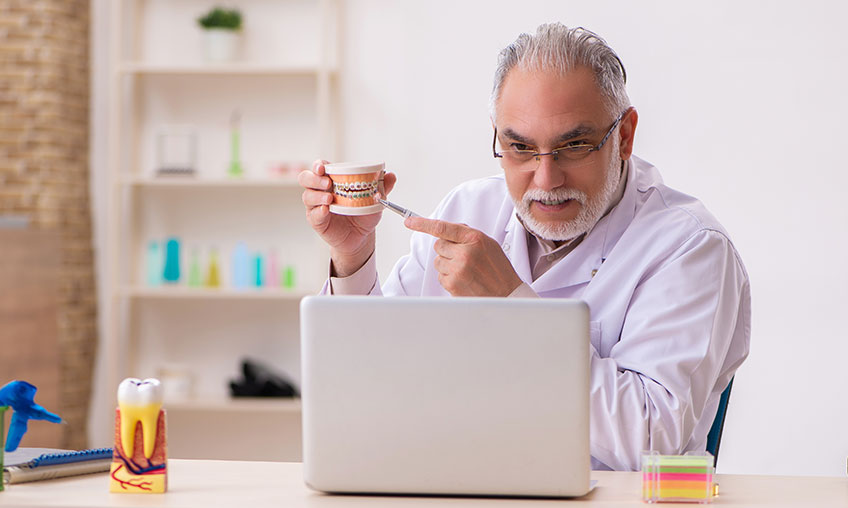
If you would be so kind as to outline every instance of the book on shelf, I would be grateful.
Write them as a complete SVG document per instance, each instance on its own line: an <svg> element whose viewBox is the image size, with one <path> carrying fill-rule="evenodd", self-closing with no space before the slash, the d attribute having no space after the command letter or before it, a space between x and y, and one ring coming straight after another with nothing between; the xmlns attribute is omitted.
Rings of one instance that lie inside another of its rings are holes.
<svg viewBox="0 0 848 508"><path fill-rule="evenodd" d="M93 473L108 472L111 464L113 448L100 448L77 451L41 448L20 448L16 451L6 453L3 468L3 483L8 484L20 483Z"/></svg>

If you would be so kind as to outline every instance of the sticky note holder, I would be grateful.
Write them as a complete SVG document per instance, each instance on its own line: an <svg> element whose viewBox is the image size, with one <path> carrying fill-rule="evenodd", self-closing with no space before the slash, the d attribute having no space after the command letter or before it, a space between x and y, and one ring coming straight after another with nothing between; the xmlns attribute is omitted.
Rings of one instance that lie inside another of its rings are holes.
<svg viewBox="0 0 848 508"><path fill-rule="evenodd" d="M680 455L661 455L655 451L647 451L642 453L642 500L648 503L667 502L676 502L711 503L715 495L717 486L714 482L714 459L711 453L705 452Z"/></svg>

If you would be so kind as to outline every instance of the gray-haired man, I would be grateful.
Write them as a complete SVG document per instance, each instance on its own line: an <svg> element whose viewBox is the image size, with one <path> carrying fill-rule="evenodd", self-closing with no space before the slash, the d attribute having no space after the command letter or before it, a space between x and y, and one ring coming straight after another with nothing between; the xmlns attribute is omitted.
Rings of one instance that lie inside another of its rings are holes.
<svg viewBox="0 0 848 508"><path fill-rule="evenodd" d="M524 34L501 52L492 95L493 152L504 174L466 183L452 191L429 218L407 218L404 224L413 231L410 254L400 259L381 288L374 259L375 229L381 215L350 217L329 214L330 185L321 160L300 176L308 222L331 247L330 277L323 291L335 294L432 295L579 298L588 302L591 310L591 448L594 468L638 469L640 452L650 448L667 454L703 449L721 394L748 353L750 330L750 296L747 272L720 223L695 199L665 186L656 168L632 155L638 115L626 96L624 68L613 50L596 33L549 23L532 35ZM391 172L384 177L387 193L397 179Z"/></svg>

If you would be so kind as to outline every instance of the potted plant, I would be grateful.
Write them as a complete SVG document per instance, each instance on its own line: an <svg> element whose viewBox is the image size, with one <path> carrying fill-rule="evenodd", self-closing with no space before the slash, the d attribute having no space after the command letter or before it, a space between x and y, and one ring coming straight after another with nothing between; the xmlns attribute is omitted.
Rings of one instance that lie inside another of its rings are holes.
<svg viewBox="0 0 848 508"><path fill-rule="evenodd" d="M204 36L204 50L207 60L217 62L223 62L235 60L238 54L242 23L242 14L236 9L227 9L219 7L215 7L205 15L197 19L199 25L203 28Z"/></svg>

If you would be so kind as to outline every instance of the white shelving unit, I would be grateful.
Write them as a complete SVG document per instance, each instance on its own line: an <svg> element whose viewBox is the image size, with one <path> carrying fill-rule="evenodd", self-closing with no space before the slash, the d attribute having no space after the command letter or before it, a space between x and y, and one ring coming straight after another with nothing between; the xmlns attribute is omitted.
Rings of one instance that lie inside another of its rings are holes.
<svg viewBox="0 0 848 508"><path fill-rule="evenodd" d="M124 74L145 75L269 75L316 75L322 72L320 67L304 65L302 66L290 65L247 63L226 64L212 63L203 65L197 64L184 65L162 64L153 64L145 62L126 62L121 65L120 72Z"/></svg>
<svg viewBox="0 0 848 508"><path fill-rule="evenodd" d="M218 300L226 299L241 300L264 300L289 301L299 302L307 293L282 289L268 289L244 290L226 289L192 288L177 287L173 288L157 288L141 286L122 288L122 296L134 299L167 300L182 300L186 299L199 300L207 299Z"/></svg>
<svg viewBox="0 0 848 508"><path fill-rule="evenodd" d="M216 4L208 0L117 0L112 7L110 106L110 212L107 243L111 269L110 306L112 329L108 331L109 383L115 388L123 377L154 377L159 369L179 364L194 382L191 397L165 403L169 413L169 447L174 458L216 458L273 460L300 460L300 406L298 400L245 400L229 398L227 381L238 377L241 358L257 359L300 383L298 305L303 296L317 292L326 273L327 251L305 223L296 174L274 175L267 168L282 163L303 166L318 156L336 159L336 91L338 5L335 0L244 0L236 3L244 18L242 58L232 63L204 62L196 19ZM188 273L189 257L204 260L212 249L216 250L223 287L148 286L145 277L145 245L172 237L181 239L182 274ZM235 289L229 286L228 254L238 242L246 243L253 253L277 252L279 263L296 267L296 288L270 287ZM195 176L156 176L155 137L164 127L189 125L198 140ZM241 178L228 178L230 119L237 110L240 118L241 161L246 173ZM218 443L227 434L228 445Z"/></svg>
<svg viewBox="0 0 848 508"><path fill-rule="evenodd" d="M146 187L155 188L229 188L234 189L255 187L262 188L287 188L300 189L299 185L294 177L267 179L226 179L222 178L212 179L199 177L195 178L189 177L166 177L156 178L135 176L126 178L121 182L125 185L142 188Z"/></svg>

